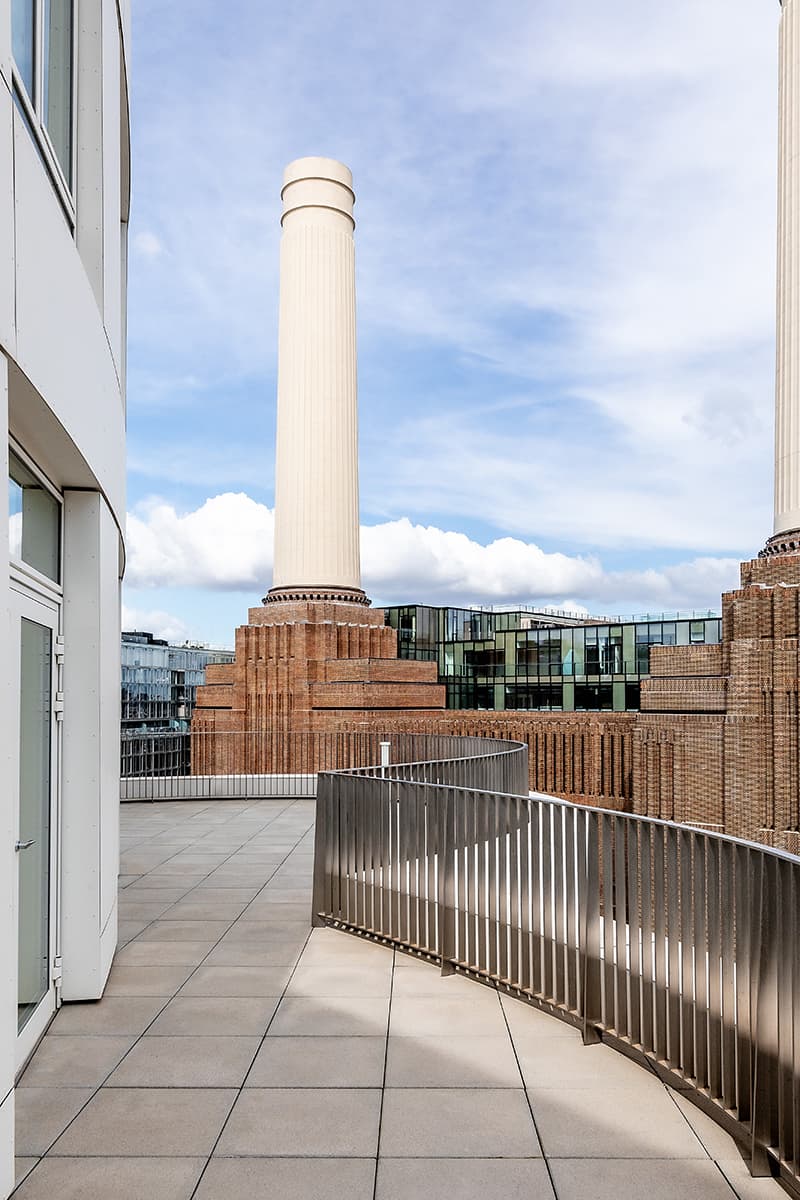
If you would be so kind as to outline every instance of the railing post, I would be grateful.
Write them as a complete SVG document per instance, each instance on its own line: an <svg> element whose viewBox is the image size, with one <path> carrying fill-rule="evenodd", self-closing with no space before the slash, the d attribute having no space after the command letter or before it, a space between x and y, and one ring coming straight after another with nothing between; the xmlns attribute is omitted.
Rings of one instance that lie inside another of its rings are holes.
<svg viewBox="0 0 800 1200"><path fill-rule="evenodd" d="M316 801L315 838L313 869L312 907L311 921L313 927L325 926L325 915L330 915L330 890L329 886L330 872L329 868L332 851L329 820L333 799L333 777L319 774ZM340 864L334 864L338 872Z"/></svg>
<svg viewBox="0 0 800 1200"><path fill-rule="evenodd" d="M753 895L754 902L752 913L754 936L751 941L753 957L754 995L751 1008L751 1019L755 1027L751 1035L753 1063L751 1114L751 1149L750 1170L753 1177L765 1177L773 1174L768 1149L774 1143L775 1109L778 1102L776 1082L779 1044L777 990L777 955L780 948L776 945L777 913L777 871L770 870L775 864L765 853L754 856L758 866Z"/></svg>
<svg viewBox="0 0 800 1200"><path fill-rule="evenodd" d="M455 889L453 824L454 808L453 789L449 787L436 789L438 805L440 813L439 831L438 866L441 975L448 975L455 972L456 941L455 936Z"/></svg>
<svg viewBox="0 0 800 1200"><path fill-rule="evenodd" d="M599 1042L602 1022L601 964L600 959L600 919L599 816L586 810L584 814L585 828L579 898L582 978L583 982L582 1011L583 1022L582 1031L583 1043L587 1045Z"/></svg>

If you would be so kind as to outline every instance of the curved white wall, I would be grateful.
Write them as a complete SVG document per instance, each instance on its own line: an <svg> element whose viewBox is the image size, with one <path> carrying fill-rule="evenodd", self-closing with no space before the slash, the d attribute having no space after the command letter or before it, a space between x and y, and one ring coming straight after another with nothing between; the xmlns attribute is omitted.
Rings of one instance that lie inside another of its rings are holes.
<svg viewBox="0 0 800 1200"><path fill-rule="evenodd" d="M0 0L0 463L6 472L9 436L15 440L64 496L62 633L64 639L62 753L59 770L61 809L61 925L65 1000L100 996L116 945L116 889L119 850L118 821L120 573L125 510L125 404L126 244L130 176L127 83L129 0L93 0L79 5L75 50L76 89L74 218L63 202L38 145L14 101L11 54L11 0ZM15 814L6 789L0 789L0 1198L9 1194L13 1181L13 1090L15 1065L17 928L13 839ZM0 485L0 769L7 780L18 767L18 750L9 731L15 727L16 683L3 668L10 660L10 626L7 488Z"/></svg>

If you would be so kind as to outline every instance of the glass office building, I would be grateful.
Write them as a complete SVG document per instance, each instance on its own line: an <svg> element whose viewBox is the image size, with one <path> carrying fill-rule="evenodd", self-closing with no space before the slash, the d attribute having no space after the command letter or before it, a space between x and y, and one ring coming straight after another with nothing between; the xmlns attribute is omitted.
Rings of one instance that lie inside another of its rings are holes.
<svg viewBox="0 0 800 1200"><path fill-rule="evenodd" d="M205 683L206 667L212 663L234 662L235 652L196 646L175 646L146 632L123 632L121 651L121 725L122 743L121 766L123 776L173 773L187 768L189 747L188 732L196 699L197 689Z"/></svg>
<svg viewBox="0 0 800 1200"><path fill-rule="evenodd" d="M398 631L398 657L438 662L439 680L446 686L448 708L503 710L538 709L557 711L639 710L641 680L649 674L649 654L651 645L717 644L720 640L721 620L715 613L669 614L594 623L569 615L556 615L534 611L501 611L412 605L385 608L387 623Z"/></svg>

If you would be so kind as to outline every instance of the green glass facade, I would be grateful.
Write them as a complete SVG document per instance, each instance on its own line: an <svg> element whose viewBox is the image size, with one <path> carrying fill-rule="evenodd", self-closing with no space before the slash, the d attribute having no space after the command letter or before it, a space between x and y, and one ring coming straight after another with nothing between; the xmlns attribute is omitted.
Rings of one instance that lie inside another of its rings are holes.
<svg viewBox="0 0 800 1200"><path fill-rule="evenodd" d="M718 644L722 619L712 613L688 616L664 614L659 618L621 620L617 623L585 624L565 617L562 624L542 613L449 608L412 605L385 608L387 623L398 631L398 657L437 662L440 682L446 686L448 708L504 710L539 709L560 711L639 710L640 680L649 674L649 652L652 645Z"/></svg>

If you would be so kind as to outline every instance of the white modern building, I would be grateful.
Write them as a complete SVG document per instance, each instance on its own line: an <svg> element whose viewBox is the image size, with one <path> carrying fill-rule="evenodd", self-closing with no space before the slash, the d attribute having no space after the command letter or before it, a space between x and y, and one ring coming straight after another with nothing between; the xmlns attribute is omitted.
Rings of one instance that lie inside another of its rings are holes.
<svg viewBox="0 0 800 1200"><path fill-rule="evenodd" d="M0 630L0 1198L13 1188L14 1082L61 1000L97 998L102 992L116 944L120 666L120 578L124 567L126 247L129 194L129 131L127 77L129 0L0 0L0 437L8 479L0 525Z"/></svg>

